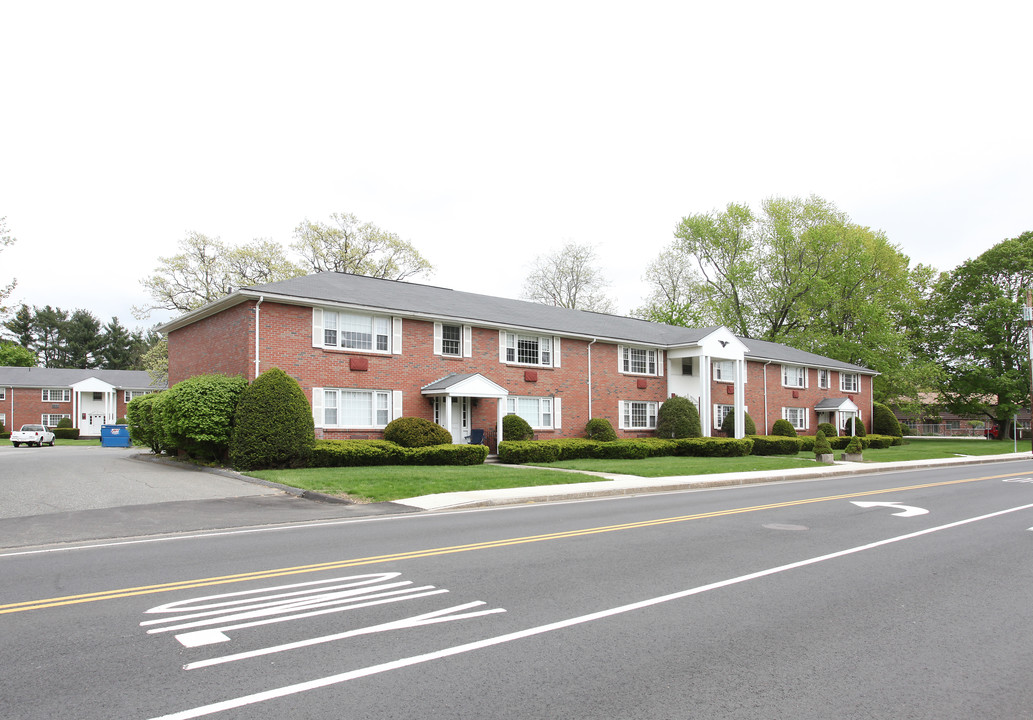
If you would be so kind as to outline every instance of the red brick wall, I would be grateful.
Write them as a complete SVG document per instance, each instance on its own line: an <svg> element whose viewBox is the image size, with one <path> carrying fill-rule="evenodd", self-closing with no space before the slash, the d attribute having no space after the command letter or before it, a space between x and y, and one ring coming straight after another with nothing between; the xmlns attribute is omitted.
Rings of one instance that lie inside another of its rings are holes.
<svg viewBox="0 0 1033 720"><path fill-rule="evenodd" d="M297 380L311 401L312 387L402 390L404 415L434 419L431 401L421 395L420 388L452 373L480 373L516 396L561 396L561 430L537 432L539 438L581 436L588 419L588 341L564 339L560 343L561 366L552 368L509 365L499 362L499 332L493 329L473 328L472 358L453 358L433 355L433 322L404 320L401 355L320 349L312 346L312 308L264 302L260 309L260 372L277 366ZM249 302L169 333L170 385L196 374L220 372L254 378L253 337L249 325L254 303ZM646 377L647 388L637 388L639 376L617 375L617 346L597 343L591 349L593 372L593 416L607 418L618 429L619 400L663 401L667 390L664 378ZM472 426L492 431L496 426L497 405L494 399L480 399L472 408ZM380 432L328 430L325 437L380 437ZM351 358L366 358L366 370L351 370ZM528 381L524 373L530 368L537 372L537 381ZM627 437L650 435L647 431L618 433Z"/></svg>
<svg viewBox="0 0 1033 720"><path fill-rule="evenodd" d="M809 418L809 435L816 431L818 420L814 406L824 399L849 397L858 406L860 415L867 431L871 432L872 377L859 375L859 393L846 393L840 390L840 375L838 371L829 371L829 388L818 388L818 371L814 368L807 368L807 388L784 388L782 381L782 364L773 362L767 365L757 362L749 362L747 366L748 380L745 389L745 398L748 414L754 419L758 433L769 434L775 421L782 418L782 407L808 408ZM767 394L767 416L765 421L765 373Z"/></svg>
<svg viewBox="0 0 1033 720"><path fill-rule="evenodd" d="M85 430L85 422L82 417L81 407L78 413L78 419L73 409L76 405L72 400L65 402L42 401L42 388L14 388L6 387L5 392L5 399L0 402L0 414L5 415L6 433L19 428L25 424L40 424L43 414L69 415L75 426ZM117 390L116 419L125 416L126 407L124 390ZM75 393L71 392L70 397L74 399Z"/></svg>

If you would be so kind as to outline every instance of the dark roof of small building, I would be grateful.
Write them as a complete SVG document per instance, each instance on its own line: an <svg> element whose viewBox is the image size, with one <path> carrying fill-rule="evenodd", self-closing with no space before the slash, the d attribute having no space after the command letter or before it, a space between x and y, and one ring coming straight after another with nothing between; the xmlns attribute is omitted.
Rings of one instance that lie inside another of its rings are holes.
<svg viewBox="0 0 1033 720"><path fill-rule="evenodd" d="M68 387L90 378L96 378L118 389L149 390L158 390L167 388L166 383L155 383L146 371L52 368L0 367L0 387L61 388Z"/></svg>
<svg viewBox="0 0 1033 720"><path fill-rule="evenodd" d="M159 329L164 332L177 329L234 304L259 297L271 300L317 303L322 302L462 322L466 324L528 329L554 334L663 347L694 346L715 331L717 327L689 328L658 323L636 318L570 309L402 281L388 280L344 273L324 272L240 289L229 296L174 320ZM872 370L772 342L740 338L749 350L746 356L757 359L824 367L876 375Z"/></svg>

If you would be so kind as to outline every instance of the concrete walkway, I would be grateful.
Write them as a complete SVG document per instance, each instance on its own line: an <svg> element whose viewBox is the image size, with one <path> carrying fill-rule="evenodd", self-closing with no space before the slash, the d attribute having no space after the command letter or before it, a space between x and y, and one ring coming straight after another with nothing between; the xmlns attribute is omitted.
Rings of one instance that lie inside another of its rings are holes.
<svg viewBox="0 0 1033 720"><path fill-rule="evenodd" d="M1028 451L1021 453L888 463L838 463L810 468L651 478L607 473L582 473L604 477L604 481L531 487L441 493L395 501L395 503L423 510L497 506L502 505L553 501L738 485L896 471L1021 460L1029 460L1031 474L1033 474L1033 455ZM506 466L527 469L528 466ZM575 471L556 470L558 473Z"/></svg>

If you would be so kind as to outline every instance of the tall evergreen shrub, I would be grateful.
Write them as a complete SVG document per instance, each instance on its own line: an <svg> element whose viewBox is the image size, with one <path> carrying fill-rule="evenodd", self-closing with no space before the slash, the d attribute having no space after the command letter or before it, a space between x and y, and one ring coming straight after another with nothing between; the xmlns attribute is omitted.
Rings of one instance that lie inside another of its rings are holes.
<svg viewBox="0 0 1033 720"><path fill-rule="evenodd" d="M720 427L721 431L725 432L728 437L734 437L735 425L734 410L730 410L727 414ZM756 435L756 427L754 422L747 412L744 415L744 428L746 436Z"/></svg>
<svg viewBox="0 0 1033 720"><path fill-rule="evenodd" d="M668 399L661 405L658 411L656 432L657 437L664 438L677 439L702 436L701 425L698 411L694 403L686 397L676 396Z"/></svg>
<svg viewBox="0 0 1033 720"><path fill-rule="evenodd" d="M314 446L314 424L311 408L304 392L296 381L279 368L272 368L262 374L244 390L237 405L233 432L229 445L229 459L234 467L244 470L267 468L302 467L307 465Z"/></svg>
<svg viewBox="0 0 1033 720"><path fill-rule="evenodd" d="M898 437L903 437L902 427L889 407L881 403L873 403L873 433Z"/></svg>

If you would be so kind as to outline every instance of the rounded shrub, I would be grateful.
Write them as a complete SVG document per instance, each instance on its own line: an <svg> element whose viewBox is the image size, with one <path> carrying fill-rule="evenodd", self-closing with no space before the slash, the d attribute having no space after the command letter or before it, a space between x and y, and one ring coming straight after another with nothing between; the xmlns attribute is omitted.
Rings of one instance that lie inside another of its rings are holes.
<svg viewBox="0 0 1033 720"><path fill-rule="evenodd" d="M533 439L533 431L529 423L520 416L514 414L504 415L502 425L504 441L523 441Z"/></svg>
<svg viewBox="0 0 1033 720"><path fill-rule="evenodd" d="M220 374L197 375L177 383L159 395L156 408L160 407L161 423L163 439L168 441L168 447L186 452L189 457L208 461L225 459L232 434L235 413L240 397L247 385L247 381L241 376L231 377Z"/></svg>
<svg viewBox="0 0 1033 720"><path fill-rule="evenodd" d="M701 424L698 411L694 403L686 397L675 396L666 400L658 409L656 435L661 438L679 439L702 436Z"/></svg>
<svg viewBox="0 0 1033 720"><path fill-rule="evenodd" d="M384 429L384 439L408 448L423 447L452 443L452 437L449 431L432 421L416 417L402 417L392 421Z"/></svg>
<svg viewBox="0 0 1033 720"><path fill-rule="evenodd" d="M772 435L776 435L788 437L797 437L798 434L794 426L787 420L783 419L779 419L774 422L771 433Z"/></svg>
<svg viewBox="0 0 1033 720"><path fill-rule="evenodd" d="M735 425L734 410L730 410L726 416L720 427L721 431L725 432L728 437L734 437ZM747 412L744 415L744 428L746 436L756 435L756 427L754 422Z"/></svg>
<svg viewBox="0 0 1033 720"><path fill-rule="evenodd" d="M818 431L823 433L826 438L833 437L838 435L837 431L834 425L826 422L827 423L820 423L817 428Z"/></svg>
<svg viewBox="0 0 1033 720"><path fill-rule="evenodd" d="M830 455L833 451L823 431L820 428L816 433L813 448L816 457L822 455Z"/></svg>
<svg viewBox="0 0 1033 720"><path fill-rule="evenodd" d="M61 418L57 424L56 429L72 428L73 426L72 420L69 418Z"/></svg>
<svg viewBox="0 0 1033 720"><path fill-rule="evenodd" d="M903 434L901 425L889 407L881 403L873 403L873 415L872 419L873 429L873 433L877 434L901 437Z"/></svg>
<svg viewBox="0 0 1033 720"><path fill-rule="evenodd" d="M307 465L314 446L314 426L311 408L304 392L296 381L279 368L272 368L262 374L244 390L237 405L235 423L229 446L229 459L234 467L244 470L268 468L303 467Z"/></svg>
<svg viewBox="0 0 1033 720"><path fill-rule="evenodd" d="M588 439L603 442L616 440L617 436L609 420L605 418L591 418L586 425L585 436ZM504 438L508 436L504 426Z"/></svg>

